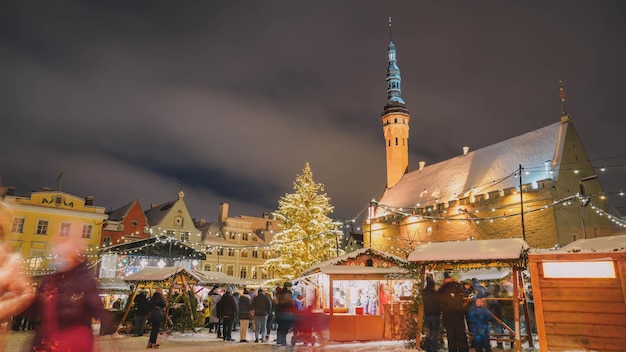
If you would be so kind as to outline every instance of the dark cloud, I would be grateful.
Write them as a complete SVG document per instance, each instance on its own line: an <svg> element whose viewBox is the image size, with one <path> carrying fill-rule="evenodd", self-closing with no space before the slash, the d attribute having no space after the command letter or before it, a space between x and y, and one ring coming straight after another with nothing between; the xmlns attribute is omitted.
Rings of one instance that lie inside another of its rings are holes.
<svg viewBox="0 0 626 352"><path fill-rule="evenodd" d="M382 2L343 1L339 2L188 2L183 5L159 1L53 2L9 1L0 12L0 81L2 128L0 166L3 182L23 193L46 186L53 187L60 170L64 171L63 190L80 196L95 195L96 204L116 209L137 197L146 205L174 200L184 174L183 188L193 217L215 219L220 202L229 202L232 214L258 215L274 209L280 196L293 191L293 182L308 160L317 182L324 183L338 218L352 218L382 192L385 182L384 145L379 117L385 104L386 51L389 39L387 16L393 16L393 41L397 46L404 98L411 113L410 168L414 170L421 159L430 164L461 154L463 145L474 150L553 123L560 117L558 80L566 81L567 106L590 157L596 165L613 165L602 178L607 192L623 188L626 148L622 98L626 74L621 68L626 60L624 10L622 2L466 2L438 3L406 1Z"/></svg>

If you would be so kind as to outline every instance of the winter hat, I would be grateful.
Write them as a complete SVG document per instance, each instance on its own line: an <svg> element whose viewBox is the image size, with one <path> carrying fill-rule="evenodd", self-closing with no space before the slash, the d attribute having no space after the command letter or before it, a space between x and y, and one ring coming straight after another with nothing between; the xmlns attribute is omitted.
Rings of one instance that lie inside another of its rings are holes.
<svg viewBox="0 0 626 352"><path fill-rule="evenodd" d="M260 294L264 292L263 289L264 288L259 288L258 290L258 294Z"/></svg>
<svg viewBox="0 0 626 352"><path fill-rule="evenodd" d="M233 292L233 288L230 286L229 285L226 289L226 292L231 293Z"/></svg>

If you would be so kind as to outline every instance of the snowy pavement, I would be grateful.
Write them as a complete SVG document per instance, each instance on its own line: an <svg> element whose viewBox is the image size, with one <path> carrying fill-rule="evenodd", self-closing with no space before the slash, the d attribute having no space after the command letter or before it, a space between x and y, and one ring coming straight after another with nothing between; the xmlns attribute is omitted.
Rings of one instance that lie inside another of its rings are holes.
<svg viewBox="0 0 626 352"><path fill-rule="evenodd" d="M226 342L221 339L217 339L214 333L200 332L198 333L175 333L169 336L160 336L157 341L160 345L159 350L164 351L174 351L197 352L203 351L220 352L240 352L254 351L258 352L287 351L291 348L277 346L272 343L258 343L250 342L244 343L236 342ZM322 345L318 344L314 347L305 347L298 344L293 351L317 351L344 352L352 351L361 352L380 351L393 352L410 351L404 347L403 341L371 341L373 342L327 343ZM96 336L96 346L98 352L110 351L117 352L134 352L145 349L149 336L137 337L116 334L111 336ZM26 350L32 336L32 332L9 332L6 351L17 352ZM274 332L269 340L271 341L276 337ZM238 334L234 333L232 337L238 339Z"/></svg>

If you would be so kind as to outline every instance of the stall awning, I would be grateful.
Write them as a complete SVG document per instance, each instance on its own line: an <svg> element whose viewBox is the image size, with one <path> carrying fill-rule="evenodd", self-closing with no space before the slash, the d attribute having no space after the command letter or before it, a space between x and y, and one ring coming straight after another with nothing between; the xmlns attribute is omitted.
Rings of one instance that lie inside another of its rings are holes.
<svg viewBox="0 0 626 352"><path fill-rule="evenodd" d="M480 269L473 269L459 272L460 276L460 281L462 281L475 278L480 281L497 280L503 279L511 274L511 270L504 268L482 268Z"/></svg>
<svg viewBox="0 0 626 352"><path fill-rule="evenodd" d="M199 283L203 285L216 284L243 286L246 284L246 281L239 279L221 272L211 271L193 271L200 279Z"/></svg>
<svg viewBox="0 0 626 352"><path fill-rule="evenodd" d="M150 268L145 268L138 272L129 273L124 279L124 281L129 282L151 282L164 281L172 278L175 276L182 274L186 274L191 277L198 281L201 281L201 279L196 273L192 273L181 267L170 267L158 268L148 267Z"/></svg>
<svg viewBox="0 0 626 352"><path fill-rule="evenodd" d="M455 262L459 261L470 262L501 261L514 261L520 259L529 248L525 241L519 238L511 238L507 239L501 239L447 242L436 242L419 245L408 257L409 262L427 263L430 262L444 262L448 261Z"/></svg>

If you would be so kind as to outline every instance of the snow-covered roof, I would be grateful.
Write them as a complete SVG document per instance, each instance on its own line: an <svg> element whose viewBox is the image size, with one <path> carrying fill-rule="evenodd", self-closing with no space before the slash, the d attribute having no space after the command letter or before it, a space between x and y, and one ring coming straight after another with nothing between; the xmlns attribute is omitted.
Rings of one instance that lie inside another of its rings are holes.
<svg viewBox="0 0 626 352"><path fill-rule="evenodd" d="M356 250L337 257L326 260L310 267L301 274L304 276L312 274L317 272L321 272L329 274L344 273L360 273L359 270L364 271L363 273L374 273L385 274L388 272L379 269L389 269L406 262L406 260L394 255L368 247ZM378 258L399 264L388 267L369 267L354 265L338 265L340 264L364 256L369 256L370 254Z"/></svg>
<svg viewBox="0 0 626 352"><path fill-rule="evenodd" d="M479 262L492 260L495 261L512 261L520 258L524 251L529 248L525 241L519 238L508 238L506 239L499 239L464 241L442 242L436 242L418 245L414 251L409 254L408 259L409 262L437 262L458 261Z"/></svg>
<svg viewBox="0 0 626 352"><path fill-rule="evenodd" d="M400 267L379 267L357 266L338 266L330 265L319 268L321 273L328 274L358 274L375 275L406 274L410 274L407 270Z"/></svg>
<svg viewBox="0 0 626 352"><path fill-rule="evenodd" d="M558 122L513 138L431 165L405 174L394 187L385 190L379 202L383 205L399 208L411 208L442 203L461 198L519 186L519 178L509 177L521 165L526 168L532 167L535 171L523 176L523 183L533 183L546 179L558 179L558 168L552 170L551 166L560 163L561 150L569 122ZM384 215L384 210L379 207L377 216Z"/></svg>
<svg viewBox="0 0 626 352"><path fill-rule="evenodd" d="M497 280L502 279L510 275L511 271L507 268L482 268L478 269L473 269L466 271L459 271L460 277L459 281L462 282L462 281L475 278L480 281L485 280Z"/></svg>
<svg viewBox="0 0 626 352"><path fill-rule="evenodd" d="M626 235L621 235L617 236L610 236L587 239L581 239L573 242L557 250L548 252L553 254L566 253L603 253L626 252Z"/></svg>
<svg viewBox="0 0 626 352"><path fill-rule="evenodd" d="M193 271L198 276L199 276L201 284L227 284L241 286L245 285L247 283L243 280L239 279L221 272L211 271Z"/></svg>
<svg viewBox="0 0 626 352"><path fill-rule="evenodd" d="M138 272L129 273L129 274L125 276L124 281L130 282L137 281L149 282L156 281L164 281L182 273L194 278L198 281L201 281L201 279L197 274L189 272L185 268L181 267L173 266L175 267L154 268L154 267L145 268Z"/></svg>

